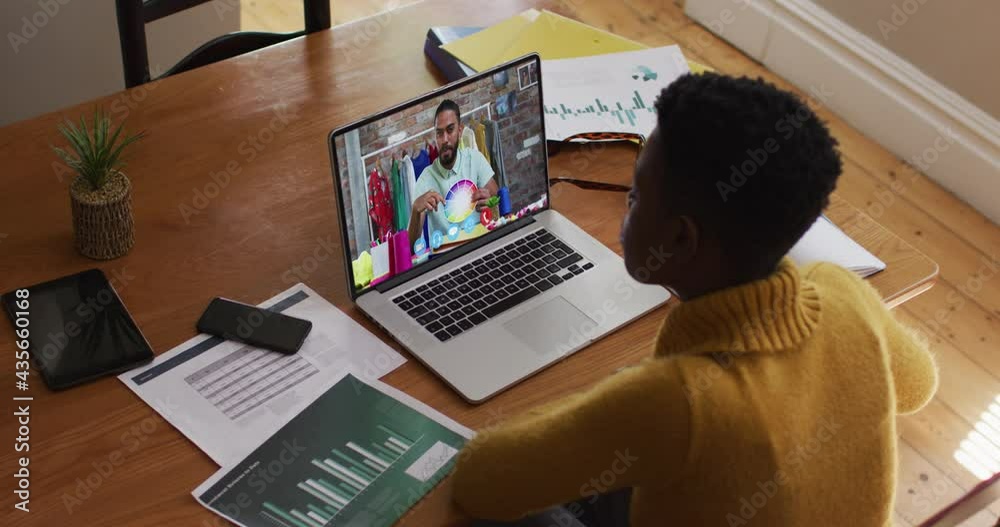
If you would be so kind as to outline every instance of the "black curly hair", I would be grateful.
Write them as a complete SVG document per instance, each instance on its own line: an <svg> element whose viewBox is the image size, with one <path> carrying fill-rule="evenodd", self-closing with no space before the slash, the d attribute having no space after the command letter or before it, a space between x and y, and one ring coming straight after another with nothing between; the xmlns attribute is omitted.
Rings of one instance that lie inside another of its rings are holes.
<svg viewBox="0 0 1000 527"><path fill-rule="evenodd" d="M457 121L461 122L461 112L458 104L454 101L450 99L445 99L440 103L435 112L435 121L440 114L446 111L452 111L455 113Z"/></svg>
<svg viewBox="0 0 1000 527"><path fill-rule="evenodd" d="M801 99L763 80L706 73L684 75L662 91L655 104L664 161L664 198L674 209L690 216L720 242L727 256L743 259L754 258L760 265L774 265L796 243L826 207L842 167L837 145L826 126Z"/></svg>

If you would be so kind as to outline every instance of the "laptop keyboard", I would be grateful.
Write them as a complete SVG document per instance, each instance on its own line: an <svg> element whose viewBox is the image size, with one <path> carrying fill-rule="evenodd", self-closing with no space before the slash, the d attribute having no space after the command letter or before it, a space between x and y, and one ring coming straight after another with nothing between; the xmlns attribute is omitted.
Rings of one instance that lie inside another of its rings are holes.
<svg viewBox="0 0 1000 527"><path fill-rule="evenodd" d="M492 252L417 288L393 298L393 302L442 342L455 337L537 295L594 267L593 263L585 261L582 256L544 228L497 249Z"/></svg>

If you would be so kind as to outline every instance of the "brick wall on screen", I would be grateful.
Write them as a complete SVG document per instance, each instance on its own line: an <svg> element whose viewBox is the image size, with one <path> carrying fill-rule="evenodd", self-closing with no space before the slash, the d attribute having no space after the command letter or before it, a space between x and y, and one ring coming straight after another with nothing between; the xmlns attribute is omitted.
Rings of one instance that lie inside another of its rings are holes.
<svg viewBox="0 0 1000 527"><path fill-rule="evenodd" d="M541 113L538 109L539 99L538 85L518 91L516 71L510 75L511 86L516 94L516 103L514 112L496 119L500 125L507 182L511 193L513 210L518 210L535 201L547 190L544 178L545 142L541 135ZM535 145L525 148L525 141L537 135L539 140Z"/></svg>
<svg viewBox="0 0 1000 527"><path fill-rule="evenodd" d="M517 210L538 199L546 189L543 177L545 141L541 136L541 114L538 110L539 96L537 84L519 91L517 71L511 70L508 75L508 83L501 87L495 86L492 78L482 79L447 95L424 102L389 118L366 125L359 130L362 157L386 147L391 136L404 132L409 139L365 160L366 175L378 163L388 177L392 158L401 159L404 152L412 155L436 140L433 132L421 133L433 128L434 111L444 98L450 98L458 104L462 112L462 122L467 125L473 117L478 119L487 117L486 108L474 111L476 107L489 104L489 114L499 125L507 182L511 192L513 210ZM497 111L497 99L513 90L516 94L516 104L513 112L501 117ZM347 174L347 162L343 150L343 141L338 139L338 159L342 176ZM341 187L345 202L349 203L351 190L344 176ZM535 145L525 148L524 142L536 135L539 140ZM353 219L347 214L348 229L353 229Z"/></svg>

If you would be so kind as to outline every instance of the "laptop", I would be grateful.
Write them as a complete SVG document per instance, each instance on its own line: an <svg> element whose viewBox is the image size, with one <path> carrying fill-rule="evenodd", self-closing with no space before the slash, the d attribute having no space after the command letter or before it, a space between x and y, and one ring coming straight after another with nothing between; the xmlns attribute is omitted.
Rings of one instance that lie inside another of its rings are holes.
<svg viewBox="0 0 1000 527"><path fill-rule="evenodd" d="M668 300L670 294L662 287L639 284L628 275L622 259L551 207L539 56L529 55L466 78L330 132L329 142L351 300L371 319L470 403L479 403L581 349Z"/></svg>

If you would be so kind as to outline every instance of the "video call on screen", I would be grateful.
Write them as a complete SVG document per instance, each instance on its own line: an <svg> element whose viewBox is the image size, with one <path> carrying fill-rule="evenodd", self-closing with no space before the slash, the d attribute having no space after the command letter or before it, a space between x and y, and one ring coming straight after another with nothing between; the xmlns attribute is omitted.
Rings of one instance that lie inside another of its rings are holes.
<svg viewBox="0 0 1000 527"><path fill-rule="evenodd" d="M360 291L387 280L544 207L548 200L538 72L534 60L503 70L334 137L334 142L344 208L355 288Z"/></svg>

